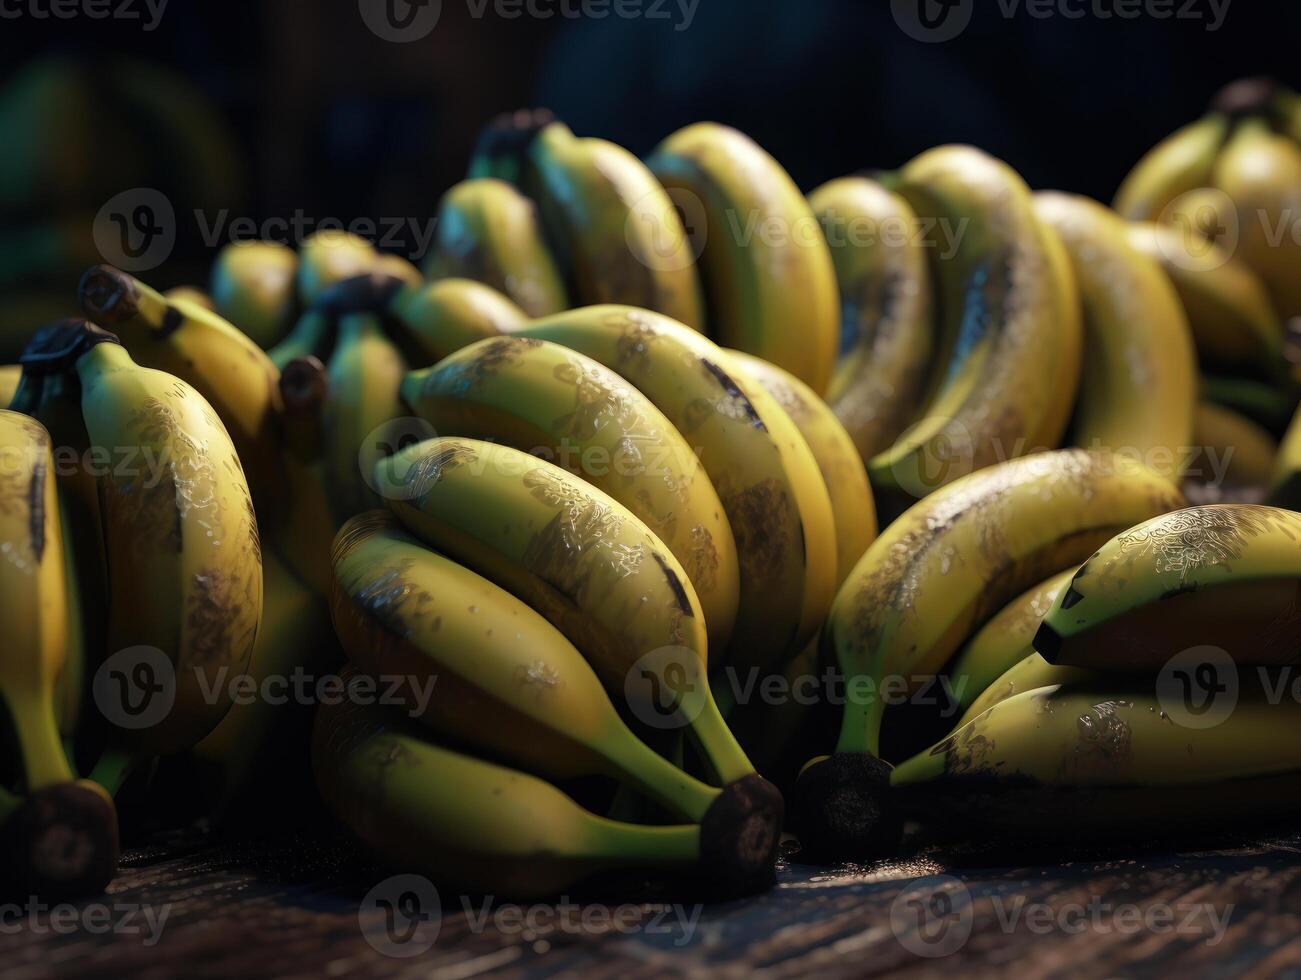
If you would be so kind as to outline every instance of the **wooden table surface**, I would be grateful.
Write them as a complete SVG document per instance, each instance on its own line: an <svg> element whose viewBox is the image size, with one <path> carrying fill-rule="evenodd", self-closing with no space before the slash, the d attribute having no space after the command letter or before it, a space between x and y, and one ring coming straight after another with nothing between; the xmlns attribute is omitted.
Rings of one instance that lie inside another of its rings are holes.
<svg viewBox="0 0 1301 980"><path fill-rule="evenodd" d="M635 906L548 903L532 909L534 929L516 920L516 908L499 906L484 924L481 905L442 895L443 912L416 941L429 948L410 959L384 955L363 933L359 911L369 890L387 875L341 838L307 833L235 845L180 834L125 853L120 874L108 894L55 917L47 912L16 925L12 907L0 919L0 975L7 980L44 977L420 976L456 980L493 976L858 976L883 974L1016 976L1273 976L1301 972L1301 835L1126 857L1102 854L1016 868L970 852L830 869L783 860L776 889L755 898L704 905L672 900L647 883ZM118 931L104 931L109 913Z"/></svg>

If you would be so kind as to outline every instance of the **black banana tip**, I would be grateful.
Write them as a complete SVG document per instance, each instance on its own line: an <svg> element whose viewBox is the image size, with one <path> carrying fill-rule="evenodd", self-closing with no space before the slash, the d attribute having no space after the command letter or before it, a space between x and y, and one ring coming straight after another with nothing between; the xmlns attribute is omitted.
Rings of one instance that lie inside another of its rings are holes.
<svg viewBox="0 0 1301 980"><path fill-rule="evenodd" d="M335 317L357 313L370 313L381 314L386 310L393 296L397 294L406 283L399 277L383 272L372 272L341 280L332 284L321 292L313 304L313 309L331 317Z"/></svg>
<svg viewBox="0 0 1301 980"><path fill-rule="evenodd" d="M327 393L328 383L325 365L313 354L289 360L281 372L279 387L286 412L292 414L312 414L319 408Z"/></svg>
<svg viewBox="0 0 1301 980"><path fill-rule="evenodd" d="M97 265L89 268L82 275L78 288L78 298L85 313L93 319L106 323L113 324L133 316L138 312L139 292L133 277L109 265Z"/></svg>
<svg viewBox="0 0 1301 980"><path fill-rule="evenodd" d="M750 894L770 888L775 878L774 868L784 817L784 802L777 788L757 774L751 774L726 785L702 818L700 830L701 857L720 892L730 895Z"/></svg>
<svg viewBox="0 0 1301 980"><path fill-rule="evenodd" d="M864 753L837 753L806 768L798 778L794 792L793 825L801 843L800 859L816 862L877 859L897 853L902 835L902 819L894 803L889 784L890 765L875 756Z"/></svg>
<svg viewBox="0 0 1301 980"><path fill-rule="evenodd" d="M116 873L119 851L118 821L115 807L106 793L81 781L50 786L29 796L5 823L0 850L1 879L18 894L38 896L42 901L66 901L101 893Z"/></svg>
<svg viewBox="0 0 1301 980"><path fill-rule="evenodd" d="M1049 664L1058 664L1063 644L1061 635L1046 622L1041 623L1032 640L1032 646Z"/></svg>
<svg viewBox="0 0 1301 980"><path fill-rule="evenodd" d="M1274 79L1266 77L1254 77L1237 80L1227 85L1218 92L1210 104L1211 111L1221 113L1234 118L1250 115L1268 113L1272 108L1279 91L1279 85Z"/></svg>
<svg viewBox="0 0 1301 980"><path fill-rule="evenodd" d="M70 370L80 356L96 344L105 342L118 343L118 337L84 318L66 318L44 325L38 329L20 355L19 360L25 375L40 376L59 373Z"/></svg>
<svg viewBox="0 0 1301 980"><path fill-rule="evenodd" d="M489 162L498 165L503 161L512 161L511 169L518 172L522 169L521 161L527 154L530 145L539 132L557 120L553 112L545 108L522 109L500 114L492 119L479 134L472 156L475 161ZM501 170L499 166L494 166L493 170Z"/></svg>

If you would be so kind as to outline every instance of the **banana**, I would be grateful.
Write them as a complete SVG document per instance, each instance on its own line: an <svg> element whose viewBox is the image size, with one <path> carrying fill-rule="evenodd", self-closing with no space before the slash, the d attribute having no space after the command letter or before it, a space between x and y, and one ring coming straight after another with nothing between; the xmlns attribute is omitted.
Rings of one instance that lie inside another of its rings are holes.
<svg viewBox="0 0 1301 980"><path fill-rule="evenodd" d="M564 124L555 121L537 131L528 149L532 179L530 189L538 202L540 213L571 283L575 306L611 303L634 305L662 313L699 330L704 328L704 310L691 241L670 196L641 161L623 147L601 139L576 137Z"/></svg>
<svg viewBox="0 0 1301 980"><path fill-rule="evenodd" d="M702 335L660 314L628 307L600 306L570 311L530 323L517 331L520 335L559 344L595 360L622 376L654 404L698 454L700 463L715 488L734 537L739 568L739 600L736 621L725 659L717 649L713 659L737 667L778 667L807 643L825 618L833 596L837 545L831 500L812 453L795 425L764 387L730 369L728 355Z"/></svg>
<svg viewBox="0 0 1301 980"><path fill-rule="evenodd" d="M92 321L109 325L139 365L172 374L193 387L212 407L228 431L258 503L267 517L276 515L282 505L282 476L277 449L277 419L281 411L278 387L279 371L262 350L238 329L211 312L182 301L168 302L156 291L139 280L110 266L91 267L83 276L79 288L80 303Z"/></svg>
<svg viewBox="0 0 1301 980"><path fill-rule="evenodd" d="M948 254L933 248L932 264L941 315L932 375L919 419L890 448L867 462L873 488L888 498L895 513L919 497L974 470L1039 449L1058 446L1076 388L1081 342L1076 318L1069 314L1072 288L1050 234L1036 218L1029 189L1010 167L972 147L944 146L920 155L892 177L887 185L906 199L921 219L949 231L956 243Z"/></svg>
<svg viewBox="0 0 1301 980"><path fill-rule="evenodd" d="M530 453L545 454L615 499L651 528L684 567L701 603L713 647L725 649L738 611L739 573L734 537L718 495L683 436L640 391L600 363L554 343L516 336L487 339L463 349L430 368L410 373L402 383L402 397L413 411L440 433L499 441Z"/></svg>
<svg viewBox="0 0 1301 980"><path fill-rule="evenodd" d="M1230 120L1223 113L1212 113L1178 130L1161 142L1144 156L1122 183L1113 204L1114 210L1127 219L1137 221L1154 221L1180 196L1200 189L1209 183L1217 157L1229 134Z"/></svg>
<svg viewBox="0 0 1301 980"><path fill-rule="evenodd" d="M1293 392L1274 383L1267 383L1247 378L1202 375L1201 382L1202 399L1232 410L1258 423L1273 435L1280 435L1287 430L1297 404L1297 398Z"/></svg>
<svg viewBox="0 0 1301 980"><path fill-rule="evenodd" d="M426 283L425 276L417 266L406 257L392 253L378 253L371 268L371 275L381 280L390 279L397 279L406 287L418 288Z"/></svg>
<svg viewBox="0 0 1301 980"><path fill-rule="evenodd" d="M619 717L590 666L564 636L523 602L466 568L421 546L386 510L357 515L340 529L333 548L332 618L345 651L359 670L387 687L386 679L403 678L399 694L413 715L448 738L540 775L560 780L586 776L611 776L644 792L687 822L699 823L720 792L688 776L636 738Z"/></svg>
<svg viewBox="0 0 1301 980"><path fill-rule="evenodd" d="M428 283L418 288L405 288L392 299L388 309L400 322L406 334L423 355L426 363L433 364L475 341L516 331L529 321L528 314L508 298L490 287L468 279L448 278Z"/></svg>
<svg viewBox="0 0 1301 980"><path fill-rule="evenodd" d="M186 303L204 308L211 312L215 312L215 304L211 296L199 287L188 285L180 285L167 290L162 294L168 302L179 299Z"/></svg>
<svg viewBox="0 0 1301 980"><path fill-rule="evenodd" d="M0 407L9 405L18 388L22 370L21 365L2 365L0 369Z"/></svg>
<svg viewBox="0 0 1301 980"><path fill-rule="evenodd" d="M517 110L496 115L481 131L472 152L468 172L469 179L496 178L522 189L532 186L536 179L530 165L528 150L538 132L555 122L554 113L544 108Z"/></svg>
<svg viewBox="0 0 1301 980"><path fill-rule="evenodd" d="M269 348L281 338L291 324L297 305L298 256L286 245L272 241L242 241L229 243L218 253L211 275L210 294L217 313L240 329L262 348Z"/></svg>
<svg viewBox="0 0 1301 980"><path fill-rule="evenodd" d="M1240 664L1288 664L1296 662L1301 643L1301 621L1296 598L1301 585L1301 515L1279 508L1246 504L1214 504L1183 509L1142 522L1109 540L1083 565L1045 617L1034 640L1035 648L1049 663L1098 669L1156 672L1178 653L1199 646L1218 646Z"/></svg>
<svg viewBox="0 0 1301 980"><path fill-rule="evenodd" d="M1301 147L1286 136L1275 134L1264 120L1252 119L1240 122L1215 164L1213 186L1231 199L1235 208L1238 237L1236 255L1255 271L1271 293L1277 313L1285 320L1301 315L1301 281L1295 273L1301 257Z"/></svg>
<svg viewBox="0 0 1301 980"><path fill-rule="evenodd" d="M839 288L841 315L840 357L826 398L852 439L864 461L888 449L909 424L920 406L932 351L934 313L927 256L916 232L921 228L916 215L904 199L866 177L846 177L826 183L809 195L809 204L821 224L831 252Z"/></svg>
<svg viewBox="0 0 1301 980"><path fill-rule="evenodd" d="M16 761L16 794L0 792L0 871L5 872L5 889L16 885L30 893L77 896L102 890L117 868L117 824L111 800L92 784L78 782L61 744L56 702L61 676L70 666L70 628L69 584L50 436L39 423L24 414L0 409L0 449L4 462L0 479L0 593L9 604L5 642L0 653L0 713L14 757L5 759L5 772Z"/></svg>
<svg viewBox="0 0 1301 980"><path fill-rule="evenodd" d="M792 179L770 155L738 130L712 123L697 123L670 135L654 152L647 164L693 223L692 239L699 244L698 252L709 313L709 334L721 346L740 349L778 365L801 379L820 395L827 391L838 351L839 303L833 259L817 220Z"/></svg>
<svg viewBox="0 0 1301 980"><path fill-rule="evenodd" d="M1048 687L1094 680L1101 676L1099 672L1080 668L1050 664L1027 643L1022 649L1026 655L989 684L968 706L953 731L958 731L996 704L1022 693Z"/></svg>
<svg viewBox="0 0 1301 980"><path fill-rule="evenodd" d="M1067 587L1077 569L1071 568L1055 575L1019 596L997 613L966 642L949 671L959 707L966 712L990 685L996 682L1010 669L1033 653L1032 641L1040 623L1062 590Z"/></svg>
<svg viewBox="0 0 1301 980"><path fill-rule="evenodd" d="M343 315L339 322L339 339L328 366L327 393L322 410L323 453L321 466L334 519L338 525L352 515L381 505L367 479L376 454L382 447L370 444L380 427L405 414L399 393L407 367L399 350L387 337L377 316L365 312Z"/></svg>
<svg viewBox="0 0 1301 980"><path fill-rule="evenodd" d="M1174 288L1156 261L1140 253L1129 242L1125 224L1105 207L1081 196L1042 192L1035 197L1035 210L1043 222L1058 232L1072 260L1084 309L1085 335L1084 367L1074 424L1074 442L1087 448L1134 453L1164 475L1177 475L1187 463L1197 391L1195 354L1188 322Z"/></svg>
<svg viewBox="0 0 1301 980"><path fill-rule="evenodd" d="M1195 502L1216 502L1215 497L1255 497L1255 501L1241 500L1234 502L1259 502L1264 492L1272 485L1279 451L1278 443L1266 430L1250 419L1234 411L1204 400L1198 403L1194 418L1194 442L1200 457L1189 469L1185 493L1191 497L1205 498Z"/></svg>
<svg viewBox="0 0 1301 980"><path fill-rule="evenodd" d="M1143 223L1128 226L1129 245L1161 264L1174 286L1186 315L1199 359L1204 366L1232 374L1250 374L1267 379L1279 379L1284 372L1283 329L1266 288L1251 268L1223 247L1167 225Z"/></svg>
<svg viewBox="0 0 1301 980"><path fill-rule="evenodd" d="M343 703L319 708L314 735L313 766L320 791L330 809L366 843L394 866L431 876L446 888L501 897L538 898L558 892L598 872L631 869L697 875L736 895L771 886L781 810L764 797L738 800L746 807L742 819L667 826L634 825L597 817L542 779L433 744L427 731L375 708Z"/></svg>
<svg viewBox="0 0 1301 980"><path fill-rule="evenodd" d="M174 702L159 722L131 731L114 724L110 741L126 746L138 756L175 753L191 746L215 726L231 702L220 686L221 667L241 671L248 660L262 610L262 572L257 525L246 481L230 438L209 404L187 383L164 372L137 366L113 335L83 321L67 321L42 330L24 355L24 367L48 373L75 370L80 382L82 414L92 451L100 460L97 476L109 580L107 648L115 654L135 646L155 647L170 664L174 679ZM149 685L168 685L155 671ZM153 665L143 659L134 665L146 671Z"/></svg>
<svg viewBox="0 0 1301 980"><path fill-rule="evenodd" d="M505 295L533 318L565 310L569 305L561 276L543 238L538 212L532 201L508 183L492 178L466 180L447 191L440 203L436 221L436 238L424 265L424 274L431 280L462 278L481 282Z"/></svg>
<svg viewBox="0 0 1301 980"><path fill-rule="evenodd" d="M979 471L934 492L897 519L872 544L838 594L823 632L823 647L836 657L850 691L868 688L846 699L835 756L814 760L801 773L798 819L813 845L834 856L864 855L893 847L898 828L880 794L888 767L878 757L885 700L876 693L883 685L917 687L918 679L934 676L973 629L1024 590L1054 572L1080 562L1115 533L1183 505L1178 489L1166 479L1130 457L1079 450L1063 450L1035 454Z"/></svg>
<svg viewBox="0 0 1301 980"><path fill-rule="evenodd" d="M360 236L338 229L326 229L314 233L303 240L298 256L297 289L300 300L305 308L313 306L326 289L338 282L363 275L371 271L377 259L377 252L372 244Z"/></svg>
<svg viewBox="0 0 1301 980"><path fill-rule="evenodd" d="M1110 836L1156 833L1165 838L1177 830L1241 827L1245 821L1294 814L1301 806L1301 754L1292 735L1301 719L1301 708L1295 700L1276 701L1263 684L1245 685L1232 711L1214 727L1193 727L1172 719L1150 685L1087 682L1028 690L1000 702L933 747L900 764L891 775L891 787L903 809L931 823L944 821L943 813L960 814L965 827L1039 838Z"/></svg>
<svg viewBox="0 0 1301 980"><path fill-rule="evenodd" d="M448 557L463 563L530 604L557 627L588 659L608 690L630 696L638 678L648 680L655 696L674 695L675 722L686 722L722 782L729 783L754 771L725 726L705 679L708 647L702 607L687 573L652 530L612 498L564 469L507 447L465 439L439 438L411 446L377 464L377 483L384 487L387 505L413 533ZM640 702L641 715L656 706Z"/></svg>
<svg viewBox="0 0 1301 980"><path fill-rule="evenodd" d="M729 351L733 360L769 393L794 422L811 450L829 493L837 541L836 589L841 585L876 536L878 529L874 499L864 464L845 428L827 404L801 381L775 365L739 351Z"/></svg>

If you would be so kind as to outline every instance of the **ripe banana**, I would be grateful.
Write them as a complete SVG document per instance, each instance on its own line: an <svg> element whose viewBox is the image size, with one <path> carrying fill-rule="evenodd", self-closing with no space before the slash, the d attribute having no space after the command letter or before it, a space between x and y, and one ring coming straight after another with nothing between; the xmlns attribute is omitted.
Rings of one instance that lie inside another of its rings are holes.
<svg viewBox="0 0 1301 980"><path fill-rule="evenodd" d="M1085 349L1083 371L1074 423L1074 441L1085 448L1132 453L1166 476L1177 475L1187 462L1197 390L1195 354L1188 322L1174 288L1156 261L1140 253L1130 244L1125 224L1105 207L1081 196L1042 192L1035 197L1035 210L1043 222L1058 232L1072 260L1084 312Z"/></svg>
<svg viewBox="0 0 1301 980"><path fill-rule="evenodd" d="M693 223L691 234L699 259L709 313L708 333L720 346L741 349L785 368L820 394L826 393L836 360L839 330L839 307L834 264L817 220L792 179L771 156L741 132L713 123L699 123L680 130L661 142L647 164Z"/></svg>
<svg viewBox="0 0 1301 980"><path fill-rule="evenodd" d="M926 497L885 529L870 547L840 591L823 632L823 646L835 656L848 685L866 678L868 691L847 698L835 756L812 761L800 775L799 822L814 846L840 857L874 853L893 846L898 828L880 794L887 768L879 759L884 703L881 686L916 688L920 681L935 675L973 629L1022 591L1054 572L1079 562L1118 531L1183 505L1178 489L1166 479L1130 457L1077 450L1038 453L974 473Z"/></svg>
<svg viewBox="0 0 1301 980"><path fill-rule="evenodd" d="M935 249L931 259L941 315L932 376L919 419L890 448L867 462L873 488L890 498L890 511L899 511L921 496L972 471L1040 449L1058 446L1077 384L1081 341L1076 318L1069 313L1072 287L1049 231L1036 219L1029 190L1012 168L972 147L948 146L922 153L886 183L905 198L921 219L948 231L956 243L947 254Z"/></svg>
<svg viewBox="0 0 1301 980"><path fill-rule="evenodd" d="M323 706L318 710L313 745L313 766L320 791L330 809L366 843L398 868L432 876L442 886L471 893L524 899L548 896L598 872L632 869L695 875L717 882L725 892L743 893L770 886L781 812L766 798L740 800L747 808L744 819L669 826L648 826L618 822L594 815L544 780L434 744L427 730L378 709L343 703Z"/></svg>
<svg viewBox="0 0 1301 980"><path fill-rule="evenodd" d="M211 405L230 435L264 517L274 516L283 505L281 470L277 451L276 422L281 410L278 388L279 371L260 348L238 329L211 312L182 301L169 302L147 284L110 266L91 267L83 276L79 288L80 303L93 322L109 325L139 365L171 374L190 385Z"/></svg>
<svg viewBox="0 0 1301 980"><path fill-rule="evenodd" d="M384 447L373 444L381 427L405 414L399 392L407 367L399 350L386 335L378 317L367 312L343 315L339 321L339 339L328 365L327 392L322 409L323 477L336 525L356 514L382 505L368 481L374 460Z"/></svg>
<svg viewBox="0 0 1301 980"><path fill-rule="evenodd" d="M1077 570L1071 568L1055 575L1019 596L997 613L966 642L948 672L952 678L951 688L957 697L959 707L965 711L994 683L1010 669L1033 653L1032 641L1041 622L1062 590L1067 586Z"/></svg>
<svg viewBox="0 0 1301 980"><path fill-rule="evenodd" d="M360 276L372 271L377 258L377 252L372 244L360 236L338 229L326 229L310 235L302 241L298 257L297 290L304 309L313 306L324 291L338 282Z"/></svg>
<svg viewBox="0 0 1301 980"><path fill-rule="evenodd" d="M1198 403L1194 418L1194 442L1200 457L1189 467L1184 493L1200 502L1211 503L1227 497L1237 502L1259 502L1273 482L1279 451L1278 443L1263 427L1237 412L1204 400Z"/></svg>
<svg viewBox="0 0 1301 980"><path fill-rule="evenodd" d="M1244 690L1225 719L1213 727L1195 728L1172 719L1150 685L1087 681L1030 690L1001 701L938 744L896 767L890 782L902 808L932 823L945 821L944 813L958 814L982 828L1024 837L1102 836L1156 833L1166 838L1176 830L1239 827L1247 820L1294 814L1301 806L1301 754L1293 734L1301 718L1301 708L1295 700L1276 701L1261 685Z"/></svg>
<svg viewBox="0 0 1301 980"><path fill-rule="evenodd" d="M1109 670L1156 672L1176 655L1191 648L1208 645L1221 648L1239 664L1295 664L1301 644L1301 622L1296 601L1301 584L1301 515L1279 508L1246 504L1215 504L1182 509L1139 524L1109 540L1083 565L1044 619L1033 645L1050 663Z"/></svg>
<svg viewBox="0 0 1301 980"><path fill-rule="evenodd" d="M71 649L68 572L54 476L55 467L50 436L38 422L23 414L0 409L0 447L5 463L0 483L0 593L9 604L5 642L0 650L0 703L13 755L3 760L3 772L13 771L14 783L0 793L0 869L6 885L47 897L77 897L102 890L117 870L117 819L111 800L93 784L77 781L60 739L56 700L62 675L81 651Z"/></svg>
<svg viewBox="0 0 1301 980"><path fill-rule="evenodd" d="M1205 367L1230 373L1244 373L1271 380L1278 380L1284 372L1282 326L1266 288L1251 268L1222 246L1169 225L1143 223L1129 225L1128 240L1133 247L1161 264L1174 286L1186 315L1199 359Z"/></svg>
<svg viewBox="0 0 1301 980"><path fill-rule="evenodd" d="M718 496L684 437L640 391L600 363L554 343L511 335L477 342L427 369L413 372L402 382L402 397L415 413L443 434L494 440L551 459L615 499L647 525L684 566L701 603L712 647L725 649L737 615L739 575L734 537Z"/></svg>
<svg viewBox="0 0 1301 980"><path fill-rule="evenodd" d="M215 261L210 282L210 293L217 313L240 329L262 348L269 348L281 338L291 324L297 305L298 256L286 245L272 241L242 241L229 244L220 251Z"/></svg>
<svg viewBox="0 0 1301 980"><path fill-rule="evenodd" d="M635 680L646 679L661 706L663 693L673 694L674 722L686 722L721 781L727 784L754 771L721 719L706 679L707 639L701 604L686 572L653 531L612 498L564 469L511 448L467 439L438 438L406 448L377 464L377 482L384 487L388 506L412 532L433 547L523 599L561 630L587 658L610 692L628 696ZM657 705L639 702L641 718Z"/></svg>
<svg viewBox="0 0 1301 980"><path fill-rule="evenodd" d="M387 511L372 511L353 518L341 528L333 547L334 584L331 596L332 619L346 653L362 673L391 688L386 679L402 679L396 694L412 714L447 738L540 775L561 780L585 776L610 776L643 791L687 822L700 822L720 792L690 777L638 740L619 717L590 666L564 636L530 607L472 571L420 545Z"/></svg>
<svg viewBox="0 0 1301 980"><path fill-rule="evenodd" d="M702 335L660 314L628 307L600 306L570 311L531 323L517 331L520 335L559 344L595 360L619 374L654 404L698 454L700 464L715 488L734 537L739 567L739 607L728 651L713 648L712 665L778 667L806 644L825 618L833 596L837 543L831 501L812 452L797 428L765 388L730 368L728 355Z"/></svg>
<svg viewBox="0 0 1301 980"><path fill-rule="evenodd" d="M1269 290L1278 313L1284 320L1301 315L1301 280L1295 272L1301 257L1301 148L1288 137L1274 133L1265 120L1251 119L1239 123L1215 165L1212 184L1231 199L1235 208L1238 237L1236 255L1257 273Z"/></svg>
<svg viewBox="0 0 1301 980"><path fill-rule="evenodd" d="M827 404L801 381L775 365L739 351L729 351L733 361L767 391L794 422L812 453L829 493L837 542L836 589L841 585L876 536L878 529L874 499L864 464L845 428Z"/></svg>
<svg viewBox="0 0 1301 980"><path fill-rule="evenodd" d="M215 313L215 304L211 296L203 290L195 286L181 285L167 290L162 294L168 302L179 299L187 303L201 307Z"/></svg>
<svg viewBox="0 0 1301 980"><path fill-rule="evenodd" d="M809 203L821 225L830 248L839 287L841 315L840 357L826 398L865 461L888 449L913 419L922 398L933 345L933 306L929 267L917 216L903 198L864 176L833 180L809 194Z"/></svg>
<svg viewBox="0 0 1301 980"><path fill-rule="evenodd" d="M641 161L623 147L601 139L576 137L563 123L554 122L539 129L529 146L530 189L539 203L540 212L568 276L575 305L619 303L655 310L699 330L704 328L704 309L690 239L670 196Z"/></svg>
<svg viewBox="0 0 1301 980"><path fill-rule="evenodd" d="M424 357L425 363L432 364L478 340L516 331L528 322L528 314L508 298L490 287L468 279L449 278L430 282L418 288L407 288L395 295L388 309L401 323L405 333Z"/></svg>
<svg viewBox="0 0 1301 980"><path fill-rule="evenodd" d="M1179 196L1198 190L1209 183L1216 159L1228 136L1231 122L1223 113L1212 113L1182 128L1161 142L1144 156L1122 183L1112 207L1124 218L1136 221L1155 221Z"/></svg>
<svg viewBox="0 0 1301 980"><path fill-rule="evenodd" d="M1099 672L1080 668L1050 664L1028 644L1023 648L1026 655L988 685L969 705L953 730L957 732L996 704L1022 693L1048 687L1068 684L1072 685L1096 679L1102 676Z"/></svg>
<svg viewBox="0 0 1301 980"><path fill-rule="evenodd" d="M447 191L440 204L436 221L436 238L424 265L424 274L431 280L462 278L482 282L508 297L533 318L565 310L569 305L561 276L545 242L535 204L513 186L494 177L466 180Z"/></svg>
<svg viewBox="0 0 1301 980"><path fill-rule="evenodd" d="M21 365L0 365L0 407L8 406L18 388L22 370Z"/></svg>

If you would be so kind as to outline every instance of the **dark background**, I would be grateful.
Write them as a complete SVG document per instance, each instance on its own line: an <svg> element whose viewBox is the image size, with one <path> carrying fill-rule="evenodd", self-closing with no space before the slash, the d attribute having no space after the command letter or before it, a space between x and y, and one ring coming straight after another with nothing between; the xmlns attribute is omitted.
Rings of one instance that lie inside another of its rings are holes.
<svg viewBox="0 0 1301 980"><path fill-rule="evenodd" d="M938 142L970 141L1007 160L1035 187L1059 187L1109 199L1125 172L1152 142L1199 115L1216 88L1238 76L1264 73L1301 85L1301 11L1296 3L1232 0L1222 29L1209 32L1210 0L1184 0L1208 20L1100 17L1116 0L1067 0L1082 18L1004 16L998 0L975 0L975 17L960 38L939 44L918 43L898 28L887 0L700 0L690 27L682 31L675 1L673 20L503 17L492 9L476 20L467 0L443 0L440 23L425 40L410 44L385 43L365 27L356 0L270 0L217 3L171 0L156 30L146 33L138 20L37 19L28 5L43 9L51 0L3 0L5 10L23 15L0 20L0 81L12 83L34 59L61 55L93 84L104 59L136 57L169 67L202 92L232 131L241 171L220 194L192 189L163 161L146 174L151 139L114 122L88 138L86 166L113 172L113 180L163 185L181 211L227 205L257 220L302 210L313 217L423 217L432 213L441 192L463 175L477 131L494 113L520 106L549 105L581 135L604 135L643 155L673 129L703 118L730 123L746 131L782 162L804 189L859 168L893 167ZM183 230L177 262L160 271L162 286L201 267L207 251ZM7 232L46 218L51 206L34 193L27 208L0 210ZM23 146L32 117L0 115L0 155ZM96 209L94 195L69 214ZM143 164L109 166L137 156Z"/></svg>

